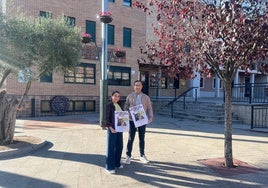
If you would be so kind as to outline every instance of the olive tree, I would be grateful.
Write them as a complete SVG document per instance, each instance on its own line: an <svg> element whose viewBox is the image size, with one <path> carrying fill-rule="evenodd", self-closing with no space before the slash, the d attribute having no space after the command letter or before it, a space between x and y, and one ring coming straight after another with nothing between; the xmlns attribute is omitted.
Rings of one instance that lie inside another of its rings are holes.
<svg viewBox="0 0 268 188"><path fill-rule="evenodd" d="M14 98L10 99L7 97L8 91L2 90L0 94L0 124L1 128L0 137L0 142L4 144L12 143L13 141L14 131L17 109L19 109L23 101L23 99L27 94L32 82L41 76L49 74L56 71L61 72L72 69L77 65L81 56L81 34L80 29L69 25L63 17L60 17L56 19L44 18L34 18L21 15L15 17L0 13L0 88L2 87L6 78L12 74L17 76L19 72L22 72L23 78L27 83L25 90L20 99Z"/></svg>

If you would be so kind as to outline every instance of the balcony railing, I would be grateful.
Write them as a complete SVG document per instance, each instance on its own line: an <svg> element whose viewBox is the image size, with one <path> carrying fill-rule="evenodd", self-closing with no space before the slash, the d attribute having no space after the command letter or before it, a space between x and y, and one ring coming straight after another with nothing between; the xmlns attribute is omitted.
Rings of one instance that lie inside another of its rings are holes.
<svg viewBox="0 0 268 188"><path fill-rule="evenodd" d="M94 60L100 61L99 60L100 57L101 59L101 48L96 45L91 45L91 44L89 45L84 45L82 49L82 55L83 59ZM126 55L121 57L117 57L115 54L115 50L113 49L108 49L107 53L108 62L121 63L126 63Z"/></svg>

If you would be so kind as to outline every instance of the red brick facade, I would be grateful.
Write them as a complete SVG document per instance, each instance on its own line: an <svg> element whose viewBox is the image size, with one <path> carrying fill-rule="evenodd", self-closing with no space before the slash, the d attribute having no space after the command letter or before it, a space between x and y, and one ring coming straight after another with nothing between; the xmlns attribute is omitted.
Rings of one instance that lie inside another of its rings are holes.
<svg viewBox="0 0 268 188"><path fill-rule="evenodd" d="M108 50L118 48L122 49L126 51L126 56L123 62L108 62L111 66L130 67L131 69L131 82L130 86L123 86L119 85L115 86L109 86L108 95L110 95L113 90L119 90L122 96L125 96L132 91L132 83L139 78L139 67L137 63L140 54L139 47L146 39L146 15L141 10L123 5L123 1L115 1L114 3L108 2L108 10L112 13L113 21L110 25L114 25L114 45L108 45ZM40 11L49 12L52 14L52 18L56 18L63 15L75 18L75 25L81 28L81 32L85 32L86 20L96 22L96 43L100 50L101 48L101 23L97 18L98 13L102 10L101 0L66 0L62 1L38 0L14 0L14 4L23 12L28 16L32 16L38 18ZM46 83L38 81L33 82L28 95L32 96L34 95L37 102L40 103L41 96L46 96L48 95L53 96L57 95L74 96L90 96L95 98L99 96L100 90L100 62L97 60L81 59L81 63L89 63L95 65L95 84L78 84L64 83L64 75L57 73L53 73L53 79L52 83ZM26 85L25 83L19 83L17 79L12 76L6 80L6 87L9 94L18 95L22 95ZM129 48L123 47L123 28L125 27L131 29L131 47ZM96 110L98 110L98 101L96 101ZM15 15L16 11L11 13Z"/></svg>
<svg viewBox="0 0 268 188"><path fill-rule="evenodd" d="M137 59L139 55L139 47L145 40L146 36L145 32L146 20L145 14L140 10L122 5L122 1L117 1L114 3L109 3L108 6L109 11L112 12L113 21L111 24L115 26L115 45L108 45L108 48L120 48L126 50L126 63L122 64L116 63L112 63L110 65L130 67L132 72L131 79L132 82L139 78ZM51 12L53 19L63 14L67 16L74 17L76 20L76 26L81 27L83 33L85 30L85 20L96 21L96 41L98 46L101 47L101 22L98 21L96 17L99 12L101 12L101 1L97 0L71 0L59 1L37 0L15 0L15 5L19 6L21 10L30 16L39 17L39 11ZM53 83L41 83L37 81L33 83L29 93L29 95L60 95L64 94L73 95L84 95L99 96L99 80L100 76L99 61L87 60L83 59L82 62L96 64L96 85L72 84L64 84L63 76L55 73L53 75ZM21 94L24 89L24 85L11 78L7 79L7 88L9 93L14 94ZM123 34L123 27L132 28L132 44L131 48L125 48L122 46ZM126 95L131 91L132 87L120 86L109 86L110 94L112 90L117 89L121 91L122 95Z"/></svg>

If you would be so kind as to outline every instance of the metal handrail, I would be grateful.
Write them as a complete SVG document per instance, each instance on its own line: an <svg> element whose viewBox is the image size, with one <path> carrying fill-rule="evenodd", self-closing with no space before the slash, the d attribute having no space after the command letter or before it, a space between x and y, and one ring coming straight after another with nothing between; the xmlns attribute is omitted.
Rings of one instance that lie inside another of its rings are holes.
<svg viewBox="0 0 268 188"><path fill-rule="evenodd" d="M252 105L251 108L251 129L256 128L268 128L268 120L267 116L268 110L268 105Z"/></svg>
<svg viewBox="0 0 268 188"><path fill-rule="evenodd" d="M173 119L173 105L176 101L182 97L184 97L184 104L183 102L184 106L184 110L186 106L186 102L185 98L187 93L196 88L199 88L197 87L191 87L185 91L177 97L172 100L173 101L168 102L168 104L164 105L163 108L167 107L167 106L171 105L171 116ZM195 93L195 101L197 101L197 93Z"/></svg>
<svg viewBox="0 0 268 188"><path fill-rule="evenodd" d="M250 83L244 84L246 83L240 84L234 84L232 88L232 101L235 102L249 102L249 104L256 103L267 103L268 101L268 82L264 82L266 83Z"/></svg>

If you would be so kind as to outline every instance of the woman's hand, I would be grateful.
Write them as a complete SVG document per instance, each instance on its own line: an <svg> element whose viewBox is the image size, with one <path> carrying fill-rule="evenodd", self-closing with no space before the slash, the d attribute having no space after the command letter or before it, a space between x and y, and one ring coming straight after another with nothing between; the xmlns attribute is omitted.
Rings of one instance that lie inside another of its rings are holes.
<svg viewBox="0 0 268 188"><path fill-rule="evenodd" d="M111 127L109 127L109 128L111 132L112 133L116 133L115 129L114 129Z"/></svg>

